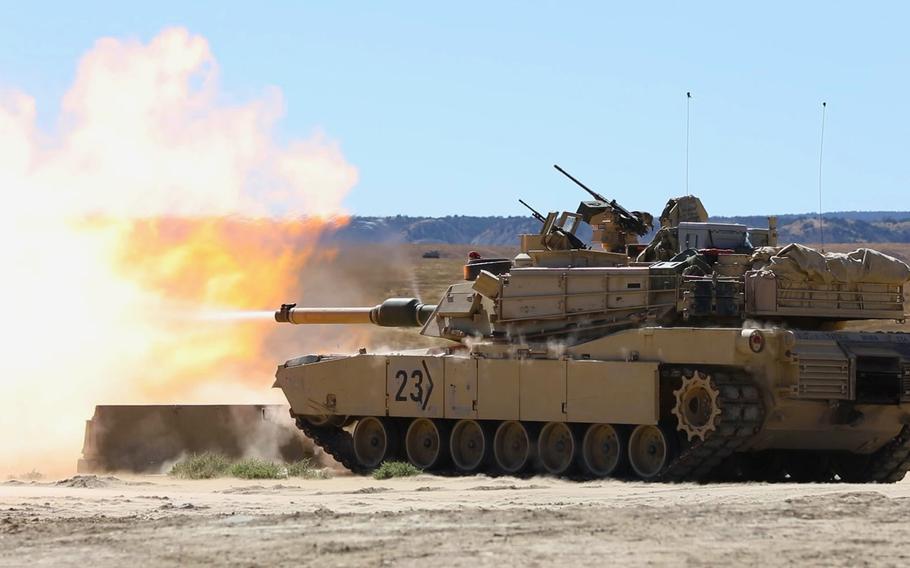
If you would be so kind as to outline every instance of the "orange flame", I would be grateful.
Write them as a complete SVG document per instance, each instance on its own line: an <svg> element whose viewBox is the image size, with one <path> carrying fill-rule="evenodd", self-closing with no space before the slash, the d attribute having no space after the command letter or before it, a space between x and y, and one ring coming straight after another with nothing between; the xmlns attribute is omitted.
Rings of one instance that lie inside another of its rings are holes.
<svg viewBox="0 0 910 568"><path fill-rule="evenodd" d="M277 358L265 352L265 338L273 332L275 324L266 312L264 318L241 321L231 318L206 318L201 316L222 311L273 309L296 294L297 276L315 256L321 257L334 251L318 248L319 238L325 231L335 230L347 222L345 217L324 219L315 217L295 221L266 219L248 220L229 218L169 218L136 220L127 224L116 258L116 270L128 279L165 298L176 312L170 312L168 325L174 337L153 346L152 358L159 361L168 360L170 372L151 371L139 383L149 396L174 398L202 383L224 381L227 369L231 380L246 382L256 388L264 389L263 369L271 370Z"/></svg>

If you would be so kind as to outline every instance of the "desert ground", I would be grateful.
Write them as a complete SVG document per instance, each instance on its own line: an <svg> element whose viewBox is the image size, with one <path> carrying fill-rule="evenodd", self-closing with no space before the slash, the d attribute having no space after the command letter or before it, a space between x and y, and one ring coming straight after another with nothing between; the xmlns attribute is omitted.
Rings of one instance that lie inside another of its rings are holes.
<svg viewBox="0 0 910 568"><path fill-rule="evenodd" d="M0 566L68 565L121 566L136 560L150 565L446 566L759 565L906 565L910 560L910 525L905 521L910 499L910 480L892 485L812 484L751 484L680 485L610 481L576 482L545 478L436 477L427 475L381 481L341 474L328 480L243 481L239 480L181 481L167 477L79 476L57 482L7 482L0 486Z"/></svg>
<svg viewBox="0 0 910 568"><path fill-rule="evenodd" d="M160 475L139 477L122 474L33 481L12 479L0 482L0 566L47 565L118 566L137 561L152 565L449 566L656 565L908 565L910 561L910 479L891 485L811 484L652 484L618 481L570 481L551 478L436 477L427 475L379 481L338 471L329 479L252 480L222 479L191 481ZM309 305L337 303L370 305L390 296L417 295L432 303L458 274L468 247L415 246L385 251L385 270L377 277L375 249L344 251L302 286L304 290L330 290L332 294L306 298ZM423 340L404 330L386 330L363 339L370 344L421 346ZM325 274L370 286L320 287ZM893 245L885 250L907 260L908 245ZM423 249L441 249L441 259L421 259ZM906 324L893 324L884 329L907 331ZM507 250L484 250L485 255L512 253Z"/></svg>

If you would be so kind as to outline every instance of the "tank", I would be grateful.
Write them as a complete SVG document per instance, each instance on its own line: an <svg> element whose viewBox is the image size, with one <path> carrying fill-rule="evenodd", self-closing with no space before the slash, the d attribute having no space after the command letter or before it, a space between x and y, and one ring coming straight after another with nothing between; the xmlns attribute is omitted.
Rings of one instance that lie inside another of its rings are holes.
<svg viewBox="0 0 910 568"><path fill-rule="evenodd" d="M412 327L419 334L446 340L441 348L386 353L310 354L280 364L274 385L285 393L298 427L334 458L354 473L366 473L388 460L407 460L421 469L469 474L480 472L517 475L536 472L573 477L616 477L658 481L758 480L896 482L910 469L910 333L847 331L843 324L852 320L904 320L904 290L910 271L905 263L867 248L836 256L793 244L779 247L773 217L765 229L709 222L701 201L691 196L669 200L651 243L637 243L651 228L651 215L629 211L583 186L595 200L582 202L576 212L533 214L543 222L540 233L519 235L520 252L514 259L469 258L461 275L434 304L398 297L366 308L306 308L287 303L276 312L276 321L294 324L338 324ZM592 225L593 245L584 244L575 234L581 222Z"/></svg>

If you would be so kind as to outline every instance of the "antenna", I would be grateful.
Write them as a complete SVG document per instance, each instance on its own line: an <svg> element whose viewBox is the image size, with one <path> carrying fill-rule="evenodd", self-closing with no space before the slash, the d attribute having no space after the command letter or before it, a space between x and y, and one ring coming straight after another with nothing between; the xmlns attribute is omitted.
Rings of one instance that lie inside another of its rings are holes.
<svg viewBox="0 0 910 568"><path fill-rule="evenodd" d="M686 94L687 99L686 102L686 153L685 176L685 182L686 196L691 195L689 189L689 157L690 135L690 105L692 97L691 92L687 91Z"/></svg>
<svg viewBox="0 0 910 568"><path fill-rule="evenodd" d="M822 174L823 158L824 140L826 109L826 102L822 101L822 117L820 142L819 159L818 182L818 188L819 210L818 218L819 222L819 239L822 252L824 252L824 230L822 208Z"/></svg>

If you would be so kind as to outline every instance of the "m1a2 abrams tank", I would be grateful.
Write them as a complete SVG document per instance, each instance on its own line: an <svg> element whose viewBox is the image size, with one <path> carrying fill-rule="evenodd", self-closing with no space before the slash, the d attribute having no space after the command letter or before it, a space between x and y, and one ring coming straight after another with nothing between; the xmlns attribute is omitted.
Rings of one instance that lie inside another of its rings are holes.
<svg viewBox="0 0 910 568"><path fill-rule="evenodd" d="M576 213L537 215L544 223L539 234L520 235L521 252L513 259L470 259L462 280L451 285L435 305L393 297L372 308L301 308L289 303L276 312L277 321L298 324L364 324L411 327L423 335L448 340L450 345L428 350L348 355L314 354L290 360L278 367L276 385L285 393L299 428L353 472L366 472L391 459L406 459L420 468L515 474L535 470L557 475L618 476L667 481L729 479L814 481L895 482L910 469L910 334L843 331L840 324L850 320L904 320L904 288L910 269L898 260L864 248L848 255L826 255L798 245L777 246L773 218L766 229L708 222L704 208L695 196L669 200L656 237L645 247L636 240L650 230L651 216L628 210L592 191L593 201L582 202ZM581 222L592 224L595 248L586 247L575 234Z"/></svg>

